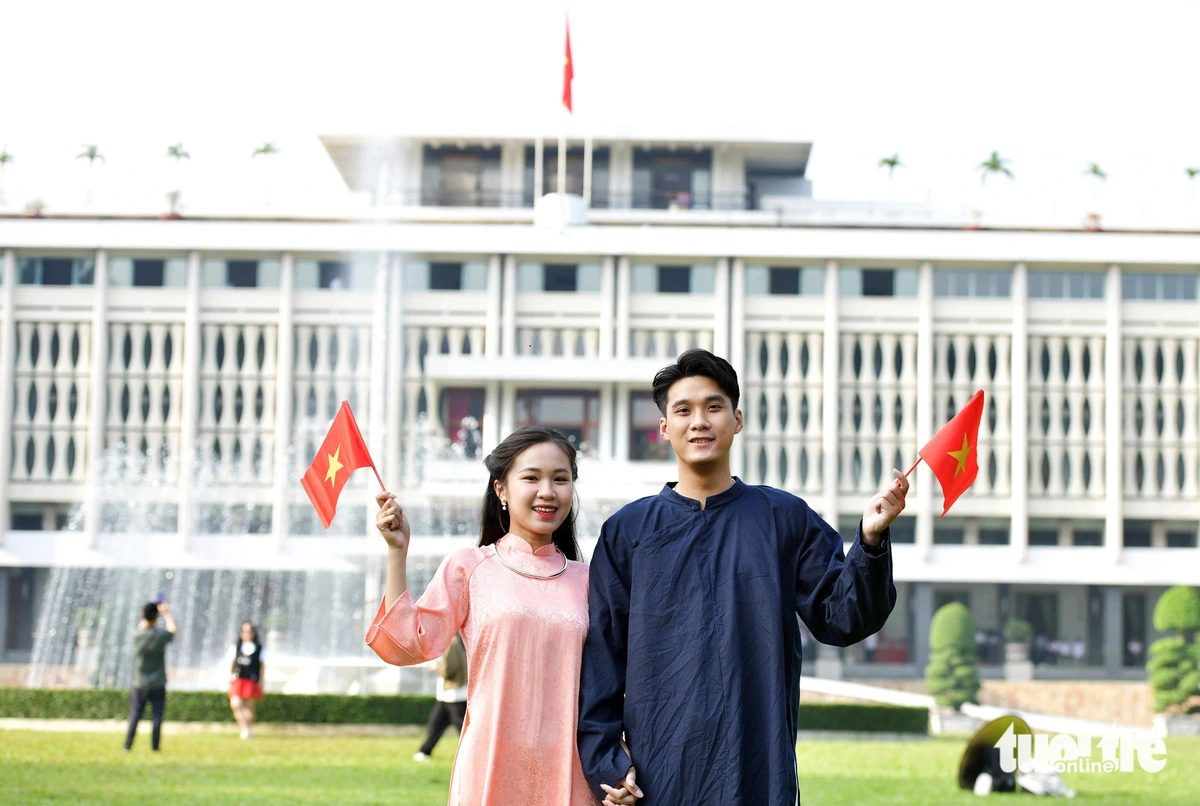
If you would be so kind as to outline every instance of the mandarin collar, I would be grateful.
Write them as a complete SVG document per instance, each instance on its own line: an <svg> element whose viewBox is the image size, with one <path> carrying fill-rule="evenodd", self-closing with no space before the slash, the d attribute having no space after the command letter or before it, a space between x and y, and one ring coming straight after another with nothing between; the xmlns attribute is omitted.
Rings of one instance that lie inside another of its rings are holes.
<svg viewBox="0 0 1200 806"><path fill-rule="evenodd" d="M734 475L732 487L720 493L707 498L704 509L706 511L715 507L719 507L740 497L748 486ZM700 510L700 502L696 500L679 494L675 489L676 482L667 482L659 495L674 504L681 505L696 510Z"/></svg>
<svg viewBox="0 0 1200 806"><path fill-rule="evenodd" d="M519 536L507 534L497 541L497 546L504 546L507 550L535 556L554 556L557 549L553 542L541 547L535 551L527 541Z"/></svg>

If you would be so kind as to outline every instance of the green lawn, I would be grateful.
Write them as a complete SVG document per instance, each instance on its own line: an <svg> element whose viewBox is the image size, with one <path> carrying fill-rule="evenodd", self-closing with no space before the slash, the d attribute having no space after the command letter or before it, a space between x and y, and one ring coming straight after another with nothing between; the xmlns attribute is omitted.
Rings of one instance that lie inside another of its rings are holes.
<svg viewBox="0 0 1200 806"><path fill-rule="evenodd" d="M347 803L431 806L444 805L454 742L450 735L438 746L433 762L422 764L410 760L420 740L414 737L392 738L262 736L245 743L233 735L197 734L165 737L160 755L148 751L148 736L140 735L132 753L123 752L119 735L0 731L0 789L5 803L218 804L324 804ZM940 739L910 742L800 742L799 751L803 804L918 804L979 803L973 795L954 789L954 776L963 740ZM1166 768L1161 774L1082 774L1065 776L1068 783L1079 791L1077 802L1105 804L1196 804L1195 775L1200 768L1200 739L1168 739Z"/></svg>

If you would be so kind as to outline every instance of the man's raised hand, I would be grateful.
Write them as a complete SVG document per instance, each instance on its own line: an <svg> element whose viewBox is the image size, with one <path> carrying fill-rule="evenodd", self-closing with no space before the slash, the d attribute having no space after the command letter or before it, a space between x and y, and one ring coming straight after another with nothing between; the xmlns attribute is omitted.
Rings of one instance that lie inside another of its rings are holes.
<svg viewBox="0 0 1200 806"><path fill-rule="evenodd" d="M883 532L887 529L905 507L905 502L909 487L908 481L901 471L893 469L895 480L886 488L871 498L864 512L862 523L862 540L869 545L877 546L881 545Z"/></svg>

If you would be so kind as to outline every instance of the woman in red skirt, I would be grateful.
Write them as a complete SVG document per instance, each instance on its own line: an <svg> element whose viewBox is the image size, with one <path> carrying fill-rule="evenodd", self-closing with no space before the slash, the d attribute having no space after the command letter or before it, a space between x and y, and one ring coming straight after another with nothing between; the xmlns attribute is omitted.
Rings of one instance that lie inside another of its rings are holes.
<svg viewBox="0 0 1200 806"><path fill-rule="evenodd" d="M241 739L251 739L255 715L255 702L263 695L261 683L265 674L263 647L259 640L257 629L250 621L242 622L238 639L234 643L232 648L231 675L229 694L231 709L241 729Z"/></svg>

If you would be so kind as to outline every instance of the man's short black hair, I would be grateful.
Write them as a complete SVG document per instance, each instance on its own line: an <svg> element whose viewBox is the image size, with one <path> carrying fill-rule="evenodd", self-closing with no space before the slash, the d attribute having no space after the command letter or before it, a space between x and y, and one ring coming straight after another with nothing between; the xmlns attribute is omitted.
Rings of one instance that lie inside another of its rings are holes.
<svg viewBox="0 0 1200 806"><path fill-rule="evenodd" d="M668 391L672 385L683 378L692 377L706 377L714 381L721 390L730 400L732 408L737 410L740 394L736 372L728 361L704 349L691 349L681 354L675 363L662 368L656 375L653 381L653 399L662 414L666 415Z"/></svg>
<svg viewBox="0 0 1200 806"><path fill-rule="evenodd" d="M156 622L159 616L159 611L157 603L153 602L148 602L143 606L142 613L144 619L152 624Z"/></svg>

